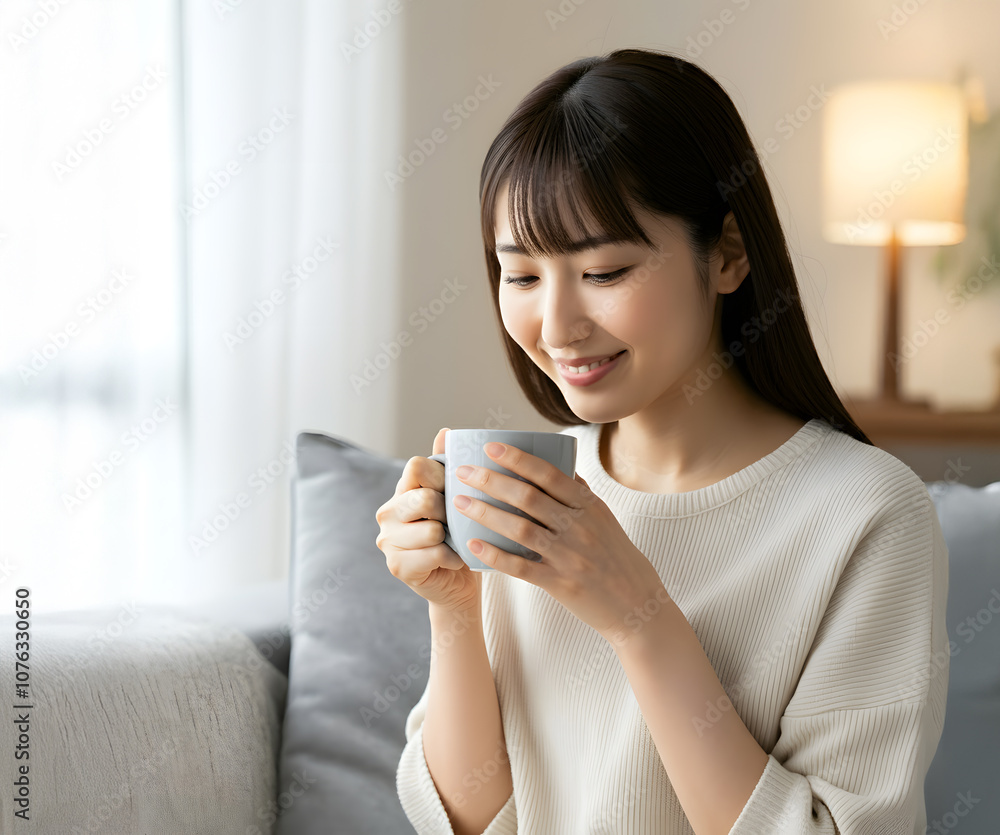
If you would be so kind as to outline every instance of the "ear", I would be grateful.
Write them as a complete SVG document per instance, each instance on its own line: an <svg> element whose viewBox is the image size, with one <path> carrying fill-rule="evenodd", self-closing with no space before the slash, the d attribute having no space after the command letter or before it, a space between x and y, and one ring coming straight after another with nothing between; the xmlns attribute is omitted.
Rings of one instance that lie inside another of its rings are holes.
<svg viewBox="0 0 1000 835"><path fill-rule="evenodd" d="M733 293L740 285L751 269L741 233L731 210L724 217L721 239L719 245L721 251L722 259L716 290L721 294Z"/></svg>

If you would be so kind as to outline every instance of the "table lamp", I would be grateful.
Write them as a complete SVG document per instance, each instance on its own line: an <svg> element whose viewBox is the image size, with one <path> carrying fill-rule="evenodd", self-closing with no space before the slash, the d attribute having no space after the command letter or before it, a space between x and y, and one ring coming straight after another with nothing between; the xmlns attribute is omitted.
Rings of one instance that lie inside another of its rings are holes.
<svg viewBox="0 0 1000 835"><path fill-rule="evenodd" d="M886 404L927 406L926 402L903 401L900 394L901 353L899 326L900 247L956 244L965 237L963 214L968 174L967 110L962 89L949 84L896 81L853 83L833 89L824 110L822 166L824 239L837 243L886 246L887 294L880 401Z"/></svg>

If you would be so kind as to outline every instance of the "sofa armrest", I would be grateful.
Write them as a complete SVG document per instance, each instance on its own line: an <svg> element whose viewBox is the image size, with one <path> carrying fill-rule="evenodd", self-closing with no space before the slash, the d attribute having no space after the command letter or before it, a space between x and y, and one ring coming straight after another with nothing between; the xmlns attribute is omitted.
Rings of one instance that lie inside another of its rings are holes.
<svg viewBox="0 0 1000 835"><path fill-rule="evenodd" d="M181 616L195 617L237 629L250 639L264 658L268 659L278 671L287 676L289 671L290 647L291 643L289 582L287 578L261 582L233 589L217 594L206 600L171 608Z"/></svg>
<svg viewBox="0 0 1000 835"><path fill-rule="evenodd" d="M223 625L179 616L169 610L146 607L134 616L125 616L122 609L32 614L30 621L27 694L15 695L14 616L0 615L0 690L8 695L9 707L0 726L0 747L12 754L20 743L28 756L11 763L28 768L25 804L0 803L0 831L19 831L15 816L29 819L28 829L41 832L134 832L165 833L272 832L278 757L287 679L262 658L247 636Z"/></svg>

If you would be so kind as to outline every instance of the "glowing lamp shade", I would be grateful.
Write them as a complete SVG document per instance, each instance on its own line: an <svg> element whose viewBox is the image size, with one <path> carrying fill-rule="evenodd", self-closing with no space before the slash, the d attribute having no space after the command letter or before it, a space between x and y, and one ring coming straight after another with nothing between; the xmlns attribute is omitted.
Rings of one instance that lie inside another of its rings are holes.
<svg viewBox="0 0 1000 835"><path fill-rule="evenodd" d="M867 82L842 86L834 90L824 109L822 166L823 190L823 235L829 242L876 245L889 243L894 229L899 245L941 245L961 242L965 233L963 219L968 167L967 111L961 88L942 83L893 82Z"/></svg>

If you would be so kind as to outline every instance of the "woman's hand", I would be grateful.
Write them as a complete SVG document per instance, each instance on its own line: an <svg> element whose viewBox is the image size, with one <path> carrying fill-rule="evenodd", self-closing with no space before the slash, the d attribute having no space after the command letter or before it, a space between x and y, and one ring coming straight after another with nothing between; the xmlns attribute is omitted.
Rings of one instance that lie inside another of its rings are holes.
<svg viewBox="0 0 1000 835"><path fill-rule="evenodd" d="M488 457L530 483L485 468L471 467L472 473L458 478L467 484L530 515L530 520L475 499L460 511L486 527L538 553L543 558L537 563L478 539L469 540L470 548L479 542L483 549L477 556L496 570L539 586L612 643L621 644L649 618L645 615L671 601L653 565L632 543L609 508L590 489L579 473L572 479L549 462L508 445L489 443L484 448Z"/></svg>
<svg viewBox="0 0 1000 835"><path fill-rule="evenodd" d="M442 463L425 457L415 456L407 461L393 496L378 508L375 515L381 529L375 544L384 554L391 573L432 604L451 611L477 610L481 603L481 575L471 570L454 550L444 543L446 516L444 498L445 468ZM444 452L446 428L438 432L433 444L433 454Z"/></svg>

